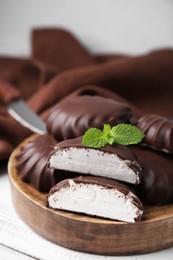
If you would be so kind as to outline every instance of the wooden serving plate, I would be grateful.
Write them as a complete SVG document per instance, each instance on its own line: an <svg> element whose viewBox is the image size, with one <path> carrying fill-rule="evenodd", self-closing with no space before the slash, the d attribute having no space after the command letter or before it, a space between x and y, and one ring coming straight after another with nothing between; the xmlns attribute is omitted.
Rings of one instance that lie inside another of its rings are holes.
<svg viewBox="0 0 173 260"><path fill-rule="evenodd" d="M108 255L126 255L147 253L156 251L173 246L173 204L161 207L153 206L146 207L142 220L138 223L132 224L97 218L79 214L75 214L63 211L47 208L45 204L45 198L47 194L39 192L19 179L18 173L15 167L16 161L15 156L20 152L21 145L19 145L11 155L8 166L8 170L11 184L12 194L15 209L22 220L36 232L45 238L59 245L72 249L88 253Z"/></svg>

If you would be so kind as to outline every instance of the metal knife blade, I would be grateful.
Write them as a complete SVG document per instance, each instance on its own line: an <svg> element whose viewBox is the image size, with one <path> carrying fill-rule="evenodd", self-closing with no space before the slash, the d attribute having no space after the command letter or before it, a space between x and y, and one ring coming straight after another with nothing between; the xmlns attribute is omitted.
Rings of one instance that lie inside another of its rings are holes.
<svg viewBox="0 0 173 260"><path fill-rule="evenodd" d="M44 121L34 112L31 109L21 97L21 96L18 90L8 82L4 80L0 79L0 99L6 106L7 104L7 109L10 115L18 121L19 123L28 128L32 131L39 134L43 134L46 133L46 125Z"/></svg>

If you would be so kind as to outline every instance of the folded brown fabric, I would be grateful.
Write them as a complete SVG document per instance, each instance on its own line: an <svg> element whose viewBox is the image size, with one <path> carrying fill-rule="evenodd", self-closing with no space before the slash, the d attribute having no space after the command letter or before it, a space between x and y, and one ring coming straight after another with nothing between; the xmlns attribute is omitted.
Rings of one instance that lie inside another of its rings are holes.
<svg viewBox="0 0 173 260"><path fill-rule="evenodd" d="M36 94L29 99L29 103L37 112L41 112L65 96L70 92L84 85L93 84L107 88L121 95L129 100L144 111L150 113L158 113L163 115L172 116L172 110L171 112L172 105L173 89L172 87L173 81L172 77L173 73L173 50L159 50L140 57L134 57L122 58L117 60L85 67L83 68L79 68L66 71L55 76L49 83L45 85L44 90L38 90ZM41 102L36 102L39 96ZM160 102L160 97L162 100L162 106Z"/></svg>
<svg viewBox="0 0 173 260"><path fill-rule="evenodd" d="M72 68L88 66L92 64L95 64L95 60L79 42L77 39L72 36L69 32L62 29L34 29L32 36L32 54L33 58L45 63L55 66L59 70L57 71L62 71L67 70Z"/></svg>
<svg viewBox="0 0 173 260"><path fill-rule="evenodd" d="M129 57L117 54L113 55L99 55L95 57L86 50L73 35L66 31L61 29L35 29L32 34L32 53L31 58L22 58L0 57L0 77L6 79L19 89L23 97L34 110L46 120L50 110L58 101L67 96L76 95L76 91L88 87L88 85L96 85L103 88L115 97L129 100L129 102L136 106L145 113L156 113L170 117L172 117L173 79L173 50L158 50L148 54L138 57ZM0 160L7 159L14 147L26 137L32 133L29 130L22 126L9 116L4 106L0 102ZM97 92L103 92L102 88Z"/></svg>

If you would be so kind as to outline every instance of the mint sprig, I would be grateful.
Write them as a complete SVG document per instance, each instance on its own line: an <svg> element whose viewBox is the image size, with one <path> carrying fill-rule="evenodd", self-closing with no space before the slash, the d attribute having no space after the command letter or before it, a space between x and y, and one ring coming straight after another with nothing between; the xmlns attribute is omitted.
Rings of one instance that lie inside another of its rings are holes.
<svg viewBox="0 0 173 260"><path fill-rule="evenodd" d="M115 143L123 145L129 145L136 144L140 142L141 142L144 137L145 136L143 132L135 126L130 124L119 124L111 128L112 127L108 124L104 124L104 126L103 130L100 130L96 128L89 128L85 133L83 137L82 144L83 144L89 147L96 148L100 148L105 146L108 144L113 145L111 144Z"/></svg>

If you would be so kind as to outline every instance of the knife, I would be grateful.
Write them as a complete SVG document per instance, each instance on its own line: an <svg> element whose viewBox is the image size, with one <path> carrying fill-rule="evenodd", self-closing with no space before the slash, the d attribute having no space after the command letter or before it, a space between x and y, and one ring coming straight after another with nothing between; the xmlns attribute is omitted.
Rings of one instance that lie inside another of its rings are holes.
<svg viewBox="0 0 173 260"><path fill-rule="evenodd" d="M26 103L22 98L20 92L10 83L5 80L1 79L0 80L0 100L3 104L7 106L8 113L17 121L24 126L28 128L32 131L39 134L43 134L47 132L46 129L46 125L44 121L34 112L32 110Z"/></svg>

